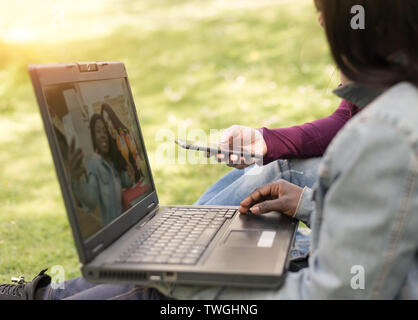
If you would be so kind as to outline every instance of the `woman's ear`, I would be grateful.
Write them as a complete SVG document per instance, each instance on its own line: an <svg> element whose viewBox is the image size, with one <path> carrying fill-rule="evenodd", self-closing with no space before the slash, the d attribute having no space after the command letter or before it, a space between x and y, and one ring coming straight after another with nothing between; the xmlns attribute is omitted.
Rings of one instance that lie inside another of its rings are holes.
<svg viewBox="0 0 418 320"><path fill-rule="evenodd" d="M324 21L324 17L322 12L319 12L318 19L318 21L321 27L324 28L325 24Z"/></svg>

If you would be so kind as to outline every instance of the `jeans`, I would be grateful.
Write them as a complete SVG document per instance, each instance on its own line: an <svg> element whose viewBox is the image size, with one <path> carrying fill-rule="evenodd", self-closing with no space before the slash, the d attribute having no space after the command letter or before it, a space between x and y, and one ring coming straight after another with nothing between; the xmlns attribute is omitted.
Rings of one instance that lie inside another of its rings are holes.
<svg viewBox="0 0 418 320"><path fill-rule="evenodd" d="M257 188L279 179L283 179L302 187L312 187L318 178L317 172L321 158L312 158L308 159L279 160L262 167L252 166L244 170L240 170L234 169L220 179L205 192L194 205L224 205L235 206L239 205L242 200ZM78 300L89 299L112 299L139 300L168 299L157 290L152 288L147 288L131 285L105 284L96 284L88 282L83 277L78 277L64 282L64 289L53 289L49 285L45 291L44 299L74 299ZM295 271L303 267L310 249L310 230L306 228L299 228L297 232L295 244L291 251L290 256L293 263L290 270Z"/></svg>
<svg viewBox="0 0 418 320"><path fill-rule="evenodd" d="M62 288L54 288L50 285L47 286L43 297L44 300L164 300L169 299L154 288L148 288L131 285L109 284L97 284L89 282L84 277L78 277L65 281Z"/></svg>
<svg viewBox="0 0 418 320"><path fill-rule="evenodd" d="M302 187L306 186L311 188L317 179L317 172L321 158L312 158L308 159L279 160L262 167L259 167L254 165L243 170L233 170L220 179L205 192L194 205L223 205L238 206L242 200L257 188L279 179L283 179Z"/></svg>

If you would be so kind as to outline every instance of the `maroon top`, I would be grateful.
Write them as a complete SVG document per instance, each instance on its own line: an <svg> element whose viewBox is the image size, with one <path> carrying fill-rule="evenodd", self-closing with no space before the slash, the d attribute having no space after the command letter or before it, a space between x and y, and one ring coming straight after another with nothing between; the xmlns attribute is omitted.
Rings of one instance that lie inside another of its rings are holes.
<svg viewBox="0 0 418 320"><path fill-rule="evenodd" d="M330 142L341 128L357 113L359 109L351 103L343 99L341 103L335 112L330 116L297 126L286 128L273 129L261 128L267 147L267 153L264 157L264 165L278 159L302 158L322 156Z"/></svg>

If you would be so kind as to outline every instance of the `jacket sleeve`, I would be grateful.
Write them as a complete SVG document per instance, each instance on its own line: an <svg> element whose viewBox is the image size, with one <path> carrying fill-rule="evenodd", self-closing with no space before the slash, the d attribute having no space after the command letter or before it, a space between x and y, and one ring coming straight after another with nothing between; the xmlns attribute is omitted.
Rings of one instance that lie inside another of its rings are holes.
<svg viewBox="0 0 418 320"><path fill-rule="evenodd" d="M314 212L313 190L308 187L305 187L302 193L296 210L294 216L296 219L300 220L310 227L311 223L311 218L313 210Z"/></svg>

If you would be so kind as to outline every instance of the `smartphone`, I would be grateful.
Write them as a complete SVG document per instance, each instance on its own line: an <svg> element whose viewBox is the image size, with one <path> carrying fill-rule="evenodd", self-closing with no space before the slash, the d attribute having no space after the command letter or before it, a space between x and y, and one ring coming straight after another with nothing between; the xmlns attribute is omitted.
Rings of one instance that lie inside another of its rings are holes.
<svg viewBox="0 0 418 320"><path fill-rule="evenodd" d="M226 155L224 156L229 156L233 154L246 158L251 158L262 159L263 157L262 155L250 153L245 151L239 150L225 150L214 144L206 145L195 141L176 139L174 142L183 148L186 149L201 151L209 153L211 155L215 155L220 153Z"/></svg>

